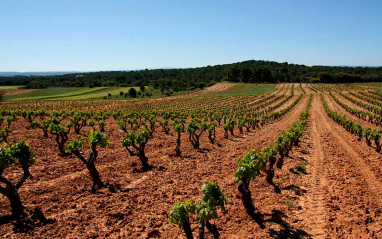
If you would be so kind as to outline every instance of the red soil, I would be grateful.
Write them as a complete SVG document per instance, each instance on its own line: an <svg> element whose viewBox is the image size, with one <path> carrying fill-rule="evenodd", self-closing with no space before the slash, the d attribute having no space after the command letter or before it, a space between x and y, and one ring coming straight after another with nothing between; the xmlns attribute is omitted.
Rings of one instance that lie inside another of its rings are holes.
<svg viewBox="0 0 382 239"><path fill-rule="evenodd" d="M27 122L21 118L11 126L10 143L21 137L27 139L36 153L36 163L31 168L32 176L19 191L24 204L30 211L37 205L48 219L54 219L54 222L33 227L25 232L19 232L21 227L10 223L1 223L0 234L5 237L26 238L85 238L90 237L113 238L185 238L184 231L168 222L168 214L173 204L193 198L196 202L202 199L200 188L208 180L217 181L228 197L227 213L218 212L219 218L211 222L218 227L221 238L265 238L269 237L284 238L375 238L382 237L382 188L381 155L358 140L327 116L318 94L314 94L308 124L299 146L293 148L282 170L276 169L275 184L281 189L281 193L276 193L273 186L267 184L262 176L251 182L252 199L258 212L262 213L266 229L261 229L258 224L247 215L238 196L234 175L237 165L236 160L251 148L259 149L272 143L280 133L297 121L304 110L309 96L305 94L300 101L290 112L271 123L241 135L235 128L235 136L224 140L222 126L217 130L217 142L212 146L204 133L201 142L202 152L198 152L189 144L186 133L182 135L182 157L173 157L176 135L165 135L158 126L153 137L146 146L149 163L155 167L147 172L139 172L140 164L136 157L129 156L126 150L119 145L123 134L111 118L106 125L106 130L109 134L110 146L106 148L99 148L99 157L96 164L103 181L119 186L117 192L113 193L106 189L102 189L95 193L91 192L91 181L85 166L76 158L71 156L63 158L57 155L57 149L53 137L43 138L41 130L27 129ZM0 217L10 214L9 202L0 195ZM18 177L19 170L11 168L6 176L14 178ZM192 220L191 227L196 238L198 232L196 220ZM297 173L298 166L305 166L307 174ZM298 84L295 84L295 93L300 91ZM311 92L306 85L302 85L306 92ZM207 238L212 238L212 234L207 233ZM293 102L289 100L282 107ZM89 126L83 131L87 134ZM71 140L76 135L71 134Z"/></svg>

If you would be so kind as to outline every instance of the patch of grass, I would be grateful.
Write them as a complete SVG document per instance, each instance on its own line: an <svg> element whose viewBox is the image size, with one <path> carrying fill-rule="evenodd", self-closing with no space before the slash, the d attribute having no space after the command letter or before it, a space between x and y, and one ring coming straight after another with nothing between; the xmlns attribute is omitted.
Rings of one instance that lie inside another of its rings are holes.
<svg viewBox="0 0 382 239"><path fill-rule="evenodd" d="M266 94L274 90L276 86L276 84L255 84L243 83L239 83L223 91L218 92L206 95L204 96L247 96L252 95L250 96L262 95Z"/></svg>
<svg viewBox="0 0 382 239"><path fill-rule="evenodd" d="M294 206L293 203L291 201L287 200L285 202L288 207L291 208L295 208L295 204Z"/></svg>
<svg viewBox="0 0 382 239"><path fill-rule="evenodd" d="M302 174L306 174L307 173L306 170L306 164L304 163L300 163L300 165L297 169L297 173Z"/></svg>

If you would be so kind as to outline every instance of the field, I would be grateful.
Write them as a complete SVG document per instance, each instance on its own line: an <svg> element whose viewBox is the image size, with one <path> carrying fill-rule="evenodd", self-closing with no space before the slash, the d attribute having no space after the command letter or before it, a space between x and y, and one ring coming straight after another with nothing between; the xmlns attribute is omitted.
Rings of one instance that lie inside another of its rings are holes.
<svg viewBox="0 0 382 239"><path fill-rule="evenodd" d="M238 83L227 89L214 93L209 94L206 96L235 96L254 95L262 95L274 89L276 85L274 84L252 84Z"/></svg>
<svg viewBox="0 0 382 239"><path fill-rule="evenodd" d="M120 92L127 93L131 87L96 87L92 88L82 87L52 87L44 89L33 90L23 89L18 89L14 87L9 87L3 86L5 93L5 101L9 102L32 101L77 101L100 100L129 100L133 99L128 96L120 95ZM166 96L166 92L162 92L158 89L154 89L151 87L146 87L145 91L140 93L139 87L134 87L138 93L137 98L142 98L146 99L150 98L154 99L159 98ZM172 92L172 95L177 95L187 93L182 91L177 92ZM150 93L150 96L146 95ZM2 89L0 86L0 90Z"/></svg>
<svg viewBox="0 0 382 239"><path fill-rule="evenodd" d="M169 223L170 211L175 204L192 199L195 203L203 200L202 186L209 181L216 182L227 198L225 209L208 205L208 209L218 214L198 214L217 228L204 229L207 238L382 238L382 163L380 138L382 133L382 95L378 84L289 84L267 85L220 83L204 90L157 99L82 101L86 99L97 99L111 89L70 89L54 94L38 95L34 92L23 93L24 97L12 98L26 101L2 103L0 137L11 145L22 139L29 143L35 155L35 164L30 163L30 176L18 189L24 212L24 217L11 217L12 208L7 197L3 196L7 186L6 179L16 183L24 172L18 163L5 167L4 153L0 156L0 235L7 238L186 238L184 227ZM197 237L200 231L197 214L188 213L192 236ZM84 162L95 156L94 164L100 175L99 182ZM176 153L177 137L180 148ZM115 95L121 89L112 89Z"/></svg>
<svg viewBox="0 0 382 239"><path fill-rule="evenodd" d="M23 86L0 86L0 90L14 90L19 88Z"/></svg>

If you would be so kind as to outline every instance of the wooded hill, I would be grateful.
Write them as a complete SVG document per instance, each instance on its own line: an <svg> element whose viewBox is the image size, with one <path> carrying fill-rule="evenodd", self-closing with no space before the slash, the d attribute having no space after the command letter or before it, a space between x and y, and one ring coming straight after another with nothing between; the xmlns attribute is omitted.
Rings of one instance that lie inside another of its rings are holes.
<svg viewBox="0 0 382 239"><path fill-rule="evenodd" d="M0 77L0 85L27 85L27 88L42 88L50 86L61 86L70 87L87 86L91 87L102 86L127 86L152 85L156 88L167 89L173 89L174 91L189 90L209 86L217 82L226 81L234 82L255 83L304 82L340 83L347 82L378 82L382 81L382 67L353 67L309 66L268 61L259 61L252 60L236 63L195 68L175 69L163 69L128 71L111 71L69 74L52 76L12 76Z"/></svg>

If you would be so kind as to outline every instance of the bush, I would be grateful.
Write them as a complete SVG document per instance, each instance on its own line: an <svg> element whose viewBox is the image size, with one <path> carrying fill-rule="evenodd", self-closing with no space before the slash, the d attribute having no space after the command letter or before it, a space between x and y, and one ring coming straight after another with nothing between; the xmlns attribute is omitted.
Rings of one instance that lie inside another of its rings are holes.
<svg viewBox="0 0 382 239"><path fill-rule="evenodd" d="M135 88L130 88L128 91L128 95L133 98L136 98L137 96L137 92Z"/></svg>

